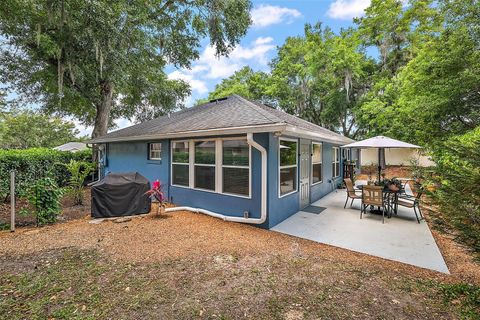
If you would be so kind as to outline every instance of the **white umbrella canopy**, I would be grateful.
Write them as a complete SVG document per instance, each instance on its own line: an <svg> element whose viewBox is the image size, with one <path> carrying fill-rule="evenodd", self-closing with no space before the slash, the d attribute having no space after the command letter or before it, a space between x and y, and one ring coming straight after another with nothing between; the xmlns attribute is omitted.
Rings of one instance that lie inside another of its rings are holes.
<svg viewBox="0 0 480 320"><path fill-rule="evenodd" d="M420 146L408 143L398 140L383 136L374 137L359 141L342 146L344 148L361 148L359 149L368 148L421 148Z"/></svg>
<svg viewBox="0 0 480 320"><path fill-rule="evenodd" d="M354 148L363 149L374 148L378 148L378 181L380 181L381 170L385 168L385 148L421 148L420 146L408 143L398 140L383 136L374 137L352 143L342 146L342 148Z"/></svg>

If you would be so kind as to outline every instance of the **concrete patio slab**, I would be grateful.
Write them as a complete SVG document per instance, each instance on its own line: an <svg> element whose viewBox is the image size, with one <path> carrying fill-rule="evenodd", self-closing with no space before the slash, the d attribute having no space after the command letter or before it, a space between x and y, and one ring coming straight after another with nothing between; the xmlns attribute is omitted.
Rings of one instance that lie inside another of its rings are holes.
<svg viewBox="0 0 480 320"><path fill-rule="evenodd" d="M368 213L360 220L360 200L355 200L352 207L343 208L346 197L346 190L339 190L330 194L311 205L319 206L328 208L319 214L314 214L300 211L276 226L271 230L310 240L404 263L445 273L450 273L425 220L418 224L412 209L400 207L398 215L386 220L384 225L381 221L381 216Z"/></svg>

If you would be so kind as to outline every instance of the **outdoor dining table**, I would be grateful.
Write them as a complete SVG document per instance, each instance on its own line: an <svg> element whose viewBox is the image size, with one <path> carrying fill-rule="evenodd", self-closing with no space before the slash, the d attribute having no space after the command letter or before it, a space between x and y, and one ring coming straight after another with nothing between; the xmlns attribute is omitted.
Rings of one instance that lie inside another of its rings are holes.
<svg viewBox="0 0 480 320"><path fill-rule="evenodd" d="M383 196L386 201L386 204L388 216L389 219L391 217L392 213L397 214L398 210L398 199L399 195L405 192L405 189L403 187L398 190L393 190L388 187L389 186L385 186L382 190ZM371 208L370 212L376 214L382 214L382 211L378 209L379 210L374 210L372 205ZM364 185L357 185L355 188L359 190L362 190Z"/></svg>

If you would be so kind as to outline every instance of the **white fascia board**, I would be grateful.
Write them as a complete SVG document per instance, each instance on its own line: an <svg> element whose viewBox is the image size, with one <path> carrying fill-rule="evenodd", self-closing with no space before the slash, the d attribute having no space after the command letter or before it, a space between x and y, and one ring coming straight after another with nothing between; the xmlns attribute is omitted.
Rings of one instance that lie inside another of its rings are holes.
<svg viewBox="0 0 480 320"><path fill-rule="evenodd" d="M333 139L322 134L312 131L299 128L294 126L288 125L287 126L285 132L285 134L289 134L300 138L312 139L313 140L318 140L336 145L340 146L345 144L347 142L345 141L344 141ZM346 137L345 137L346 140L355 141L351 139Z"/></svg>
<svg viewBox="0 0 480 320"><path fill-rule="evenodd" d="M284 132L287 125L284 123L275 123L277 124L260 125L237 127L226 128L210 129L190 131L182 132L136 136L127 137L109 138L108 137L89 140L88 143L95 144L114 142L140 141L153 140L168 139L185 138L200 137L215 136L230 135L251 133L270 132Z"/></svg>

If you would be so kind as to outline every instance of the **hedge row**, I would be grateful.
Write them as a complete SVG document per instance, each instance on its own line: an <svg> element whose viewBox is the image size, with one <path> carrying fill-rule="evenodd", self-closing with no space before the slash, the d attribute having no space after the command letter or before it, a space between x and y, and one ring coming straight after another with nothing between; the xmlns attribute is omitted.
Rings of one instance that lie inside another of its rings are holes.
<svg viewBox="0 0 480 320"><path fill-rule="evenodd" d="M87 150L75 153L59 151L46 148L33 148L24 150L0 150L0 202L9 195L10 189L10 171L15 169L16 175L16 194L21 197L24 197L28 191L28 187L35 181L48 175L53 178L57 182L59 186L65 186L68 178L68 172L62 163L67 163L72 159L90 161L92 156L91 150Z"/></svg>

